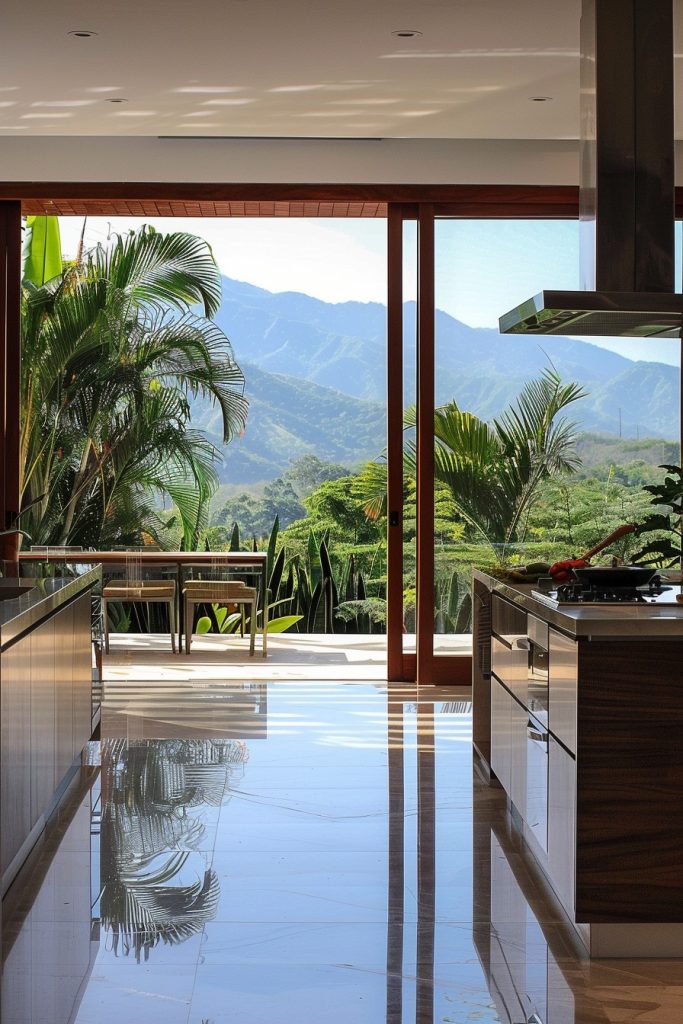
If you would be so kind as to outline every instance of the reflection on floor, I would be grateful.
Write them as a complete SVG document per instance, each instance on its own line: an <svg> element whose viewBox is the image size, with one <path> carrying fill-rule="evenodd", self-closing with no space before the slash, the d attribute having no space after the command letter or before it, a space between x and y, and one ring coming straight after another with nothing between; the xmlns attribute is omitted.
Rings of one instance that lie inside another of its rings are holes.
<svg viewBox="0 0 683 1024"><path fill-rule="evenodd" d="M315 634L273 634L268 639L268 659L263 661L258 647L256 657L248 658L248 640L235 635L223 636L213 634L198 636L193 639L191 657L169 658L170 639L168 634L111 634L110 673L125 680L133 670L138 678L187 678L188 671L193 676L221 677L226 668L229 674L243 674L246 660L250 678L271 680L280 678L357 679L361 681L386 678L386 635L352 634L337 635ZM472 634L435 635L435 652L439 655L472 655ZM404 653L415 653L415 634L405 634L402 639Z"/></svg>
<svg viewBox="0 0 683 1024"><path fill-rule="evenodd" d="M468 692L414 690L370 680L254 679L221 678L218 664L203 676L196 664L166 657L154 678L151 663L113 662L106 691L101 743L89 747L81 779L46 836L42 850L10 892L4 912L3 1024L296 1024L309 1019L334 1024L489 1024L677 1023L683 1020L683 962L584 961L557 906L536 880L508 823L499 790L472 776Z"/></svg>

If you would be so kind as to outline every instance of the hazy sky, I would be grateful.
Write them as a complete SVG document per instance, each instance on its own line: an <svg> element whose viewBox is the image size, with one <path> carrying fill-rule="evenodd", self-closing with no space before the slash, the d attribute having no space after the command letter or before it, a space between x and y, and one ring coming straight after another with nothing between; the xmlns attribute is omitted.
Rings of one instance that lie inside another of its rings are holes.
<svg viewBox="0 0 683 1024"><path fill-rule="evenodd" d="M357 301L386 302L386 221L378 219L233 219L89 218L86 224L86 245L106 239L109 231L124 232L147 222L162 230L186 230L207 239L224 275L274 291L299 291L330 302ZM438 222L436 232L436 305L470 326L497 327L497 316L544 288L579 288L578 223L573 221L449 221ZM679 365L680 342L675 340L591 339L595 343L633 359L652 360ZM60 219L63 253L73 255L84 223L81 218ZM406 264L406 297L414 297L415 264L413 259ZM677 290L681 291L681 227L677 224ZM408 244L415 231L407 227L406 236Z"/></svg>

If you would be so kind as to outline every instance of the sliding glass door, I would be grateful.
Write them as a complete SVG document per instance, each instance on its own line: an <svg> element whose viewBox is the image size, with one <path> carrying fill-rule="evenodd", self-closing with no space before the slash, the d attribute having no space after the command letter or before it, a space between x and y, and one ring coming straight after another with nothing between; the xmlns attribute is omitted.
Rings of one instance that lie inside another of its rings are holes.
<svg viewBox="0 0 683 1024"><path fill-rule="evenodd" d="M395 286L390 288L389 461L390 554L389 678L448 683L469 683L472 653L470 580L473 569L499 570L553 561L586 550L622 523L641 520L648 512L644 485L656 482L659 464L678 459L680 341L672 340L500 336L497 327L499 315L542 288L574 289L579 285L579 222L568 219L447 216L430 204L391 207L389 263ZM545 422L547 411L567 384L582 395L556 409L551 430ZM519 413L529 436L517 437L511 447L502 434ZM635 551L632 542L610 553L629 559ZM540 468L536 474L524 470L529 457Z"/></svg>

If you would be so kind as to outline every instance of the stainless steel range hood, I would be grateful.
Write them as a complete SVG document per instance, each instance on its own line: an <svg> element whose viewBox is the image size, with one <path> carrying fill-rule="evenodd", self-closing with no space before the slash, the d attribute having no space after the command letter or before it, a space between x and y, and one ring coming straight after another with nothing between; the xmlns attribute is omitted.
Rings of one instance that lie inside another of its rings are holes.
<svg viewBox="0 0 683 1024"><path fill-rule="evenodd" d="M568 334L581 336L680 337L683 324L683 296L674 294L674 61L672 0L583 0L581 22L581 160L580 183L581 263L581 291L543 291L499 318L500 332L535 335Z"/></svg>

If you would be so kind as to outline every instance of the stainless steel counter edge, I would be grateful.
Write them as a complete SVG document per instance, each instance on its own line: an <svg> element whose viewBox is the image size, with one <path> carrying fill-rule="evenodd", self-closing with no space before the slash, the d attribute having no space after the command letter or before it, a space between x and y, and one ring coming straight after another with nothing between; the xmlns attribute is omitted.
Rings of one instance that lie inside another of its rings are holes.
<svg viewBox="0 0 683 1024"><path fill-rule="evenodd" d="M537 585L506 582L493 577L481 570L474 570L473 575L491 590L575 638L598 639L616 638L637 641L647 637L679 639L683 636L683 606L626 605L603 607L593 605L553 607L533 597L530 592Z"/></svg>
<svg viewBox="0 0 683 1024"><path fill-rule="evenodd" d="M101 581L102 573L100 565L94 565L88 570L75 578L59 578L35 579L35 586L25 595L2 602L0 609L0 652L16 639L30 630L52 613L72 599ZM31 577L25 577L7 582L14 584L25 584L31 581Z"/></svg>

